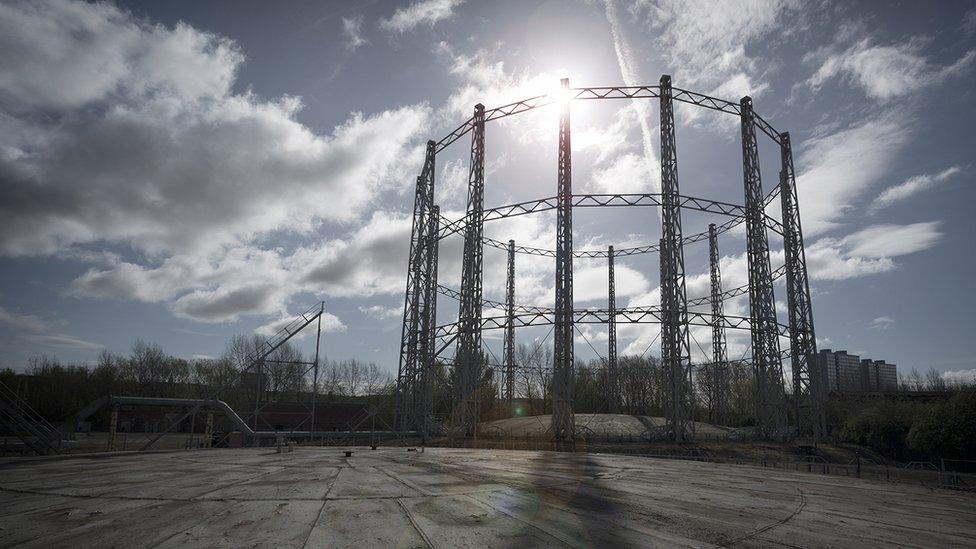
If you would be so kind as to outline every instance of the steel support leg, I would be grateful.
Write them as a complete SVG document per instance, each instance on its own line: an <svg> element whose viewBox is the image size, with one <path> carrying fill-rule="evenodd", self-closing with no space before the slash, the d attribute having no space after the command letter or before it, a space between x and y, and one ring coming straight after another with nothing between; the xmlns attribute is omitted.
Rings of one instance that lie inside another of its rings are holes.
<svg viewBox="0 0 976 549"><path fill-rule="evenodd" d="M509 240L508 247L507 277L506 284L506 319L504 345L505 371L505 397L508 407L508 411L511 415L514 396L515 343L514 309L515 287L515 240Z"/></svg>
<svg viewBox="0 0 976 549"><path fill-rule="evenodd" d="M750 313L754 379L756 390L756 422L759 435L766 438L783 436L786 425L786 409L771 270L767 235L764 220L764 208L760 166L755 124L751 98L745 96L740 103L745 196Z"/></svg>
<svg viewBox="0 0 976 549"><path fill-rule="evenodd" d="M718 249L718 239L715 224L710 224L708 227L709 243L711 304L712 320L712 362L709 366L710 400L711 415L710 420L714 423L721 425L727 424L729 420L730 388L729 366L728 362L725 329L721 321L724 316L720 264L720 257Z"/></svg>
<svg viewBox="0 0 976 549"><path fill-rule="evenodd" d="M475 108L471 147L466 219L458 320L460 325L455 365L457 378L454 425L463 436L475 436L480 404L480 385L483 362L481 354L481 316L483 261L483 222L484 174L484 105L478 104Z"/></svg>
<svg viewBox="0 0 976 549"><path fill-rule="evenodd" d="M558 150L556 255L554 351L554 360L552 393L552 436L557 441L572 441L576 432L573 408L574 358L573 340L574 336L573 313L572 208L571 142L569 100L561 103ZM569 88L568 79L563 79L560 84L565 91Z"/></svg>
<svg viewBox="0 0 976 549"><path fill-rule="evenodd" d="M421 364L420 348L423 340L421 333L422 320L428 313L430 287L433 283L430 276L431 232L436 243L436 228L430 224L433 205L435 158L436 143L428 140L425 161L421 174L417 179L408 265L397 383L396 423L403 429L416 429L422 418L418 417L417 391Z"/></svg>
<svg viewBox="0 0 976 549"><path fill-rule="evenodd" d="M785 260L787 271L788 312L790 329L794 403L796 420L796 436L801 437L812 437L818 441L824 436L825 424L823 398L824 392L815 357L817 352L813 318L801 225L790 138L789 133L782 133L781 138L781 170L780 177Z"/></svg>
<svg viewBox="0 0 976 549"><path fill-rule="evenodd" d="M608 353L606 381L607 385L606 396L608 412L617 414L619 405L619 385L617 369L617 350L616 317L615 281L614 262L614 247L609 245L608 250Z"/></svg>
<svg viewBox="0 0 976 549"><path fill-rule="evenodd" d="M690 346L687 315L687 306L680 208L671 81L668 75L661 77L660 88L662 202L662 235L660 255L661 269L662 364L667 380L667 394L666 417L670 437L677 442L685 441L692 436L694 428L693 415L694 400L692 396Z"/></svg>
<svg viewBox="0 0 976 549"><path fill-rule="evenodd" d="M438 271L440 207L435 204L430 210L427 265L428 275L426 311L422 321L421 340L423 344L419 359L421 367L418 397L419 403L417 407L421 418L417 426L421 433L422 443L426 443L429 435L431 415L433 411L433 382L436 338L435 337Z"/></svg>

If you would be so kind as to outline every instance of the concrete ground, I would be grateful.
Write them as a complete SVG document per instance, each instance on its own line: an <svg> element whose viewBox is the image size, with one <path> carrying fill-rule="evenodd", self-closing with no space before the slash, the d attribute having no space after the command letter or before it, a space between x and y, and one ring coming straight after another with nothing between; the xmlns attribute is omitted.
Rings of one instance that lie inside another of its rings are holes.
<svg viewBox="0 0 976 549"><path fill-rule="evenodd" d="M268 448L227 449L141 454L109 454L0 462L0 546L63 547L251 546L370 547L612 547L709 547L714 546L761 547L949 547L976 546L976 494L847 478L741 466L599 454L428 448L423 454L400 448L355 448L347 459L340 448L303 447L281 455Z"/></svg>

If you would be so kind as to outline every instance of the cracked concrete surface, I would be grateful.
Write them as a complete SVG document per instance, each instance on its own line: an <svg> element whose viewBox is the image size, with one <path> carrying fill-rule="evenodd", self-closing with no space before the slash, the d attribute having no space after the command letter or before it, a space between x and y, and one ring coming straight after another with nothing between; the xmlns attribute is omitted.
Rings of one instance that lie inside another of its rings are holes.
<svg viewBox="0 0 976 549"><path fill-rule="evenodd" d="M173 453L90 455L55 459L9 460L0 463L0 546L197 547L531 547L721 547L976 546L976 494L761 468L615 455L494 450L428 449L423 453L397 448L353 448L353 457L344 457L342 448L302 447L284 455L267 448L229 449Z"/></svg>

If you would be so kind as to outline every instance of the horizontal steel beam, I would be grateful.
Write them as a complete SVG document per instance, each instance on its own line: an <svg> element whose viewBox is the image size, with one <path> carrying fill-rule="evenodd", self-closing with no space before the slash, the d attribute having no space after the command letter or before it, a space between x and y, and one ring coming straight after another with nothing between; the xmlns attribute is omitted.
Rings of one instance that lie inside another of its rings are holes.
<svg viewBox="0 0 976 549"><path fill-rule="evenodd" d="M659 86L623 86L570 88L567 100L636 99L651 99L660 97ZM737 116L740 116L739 103L725 100L679 88L673 88L673 100ZM550 95L540 95L511 103L485 111L485 122L500 119L557 103L557 98ZM471 131L474 121L473 117L465 121L446 136L436 143L435 154L440 152ZM754 114L755 126L777 143L781 143L780 134L764 119Z"/></svg>
<svg viewBox="0 0 976 549"><path fill-rule="evenodd" d="M616 318L618 323L660 323L660 308L656 306L616 308ZM528 327L554 324L554 312L550 309L542 312L516 314L513 319L517 327ZM602 324L608 321L610 312L606 309L574 309L574 323ZM727 315L718 318L722 327L728 329L738 329L747 330L751 328L750 318ZM713 327L711 312L688 311L689 325ZM505 328L508 316L497 316L481 318L481 330ZM435 329L435 337L439 338L454 335L458 332L458 322L439 326ZM788 335L788 326L777 322L779 335Z"/></svg>
<svg viewBox="0 0 976 549"><path fill-rule="evenodd" d="M573 207L616 207L639 206L660 206L661 195L657 193L645 193L643 194L583 194L573 195ZM729 216L733 219L715 228L719 235L744 221L744 206L695 197L679 196L679 205L683 208ZM538 199L484 210L482 220L487 221L552 210L556 208L557 196ZM462 232L466 224L466 218L451 220L442 216L439 235L440 239ZM655 244L646 246L616 249L614 256L624 256L655 252L659 247ZM516 246L516 253L555 257L555 250L521 246ZM583 258L605 258L608 254L607 248L598 250L574 250L573 256ZM764 215L765 225L771 230L781 235L783 231L781 223L768 215ZM488 237L482 237L483 243L493 247L507 250L508 244ZM686 236L682 239L683 243L697 242L707 238L707 231Z"/></svg>
<svg viewBox="0 0 976 549"><path fill-rule="evenodd" d="M515 304L515 310L524 313L548 313L553 310L547 307ZM748 285L744 285L739 287L730 289L725 291L720 294L723 300L734 298L748 293ZM438 283L437 288L438 293L452 298L456 300L460 300L460 293L455 289L439 284ZM711 302L711 296L707 295L697 298L689 299L687 303L688 307L704 305ZM504 309L507 305L502 302L483 298L482 303L483 308L487 308ZM773 271L772 278L774 281L785 275L786 269L785 265Z"/></svg>

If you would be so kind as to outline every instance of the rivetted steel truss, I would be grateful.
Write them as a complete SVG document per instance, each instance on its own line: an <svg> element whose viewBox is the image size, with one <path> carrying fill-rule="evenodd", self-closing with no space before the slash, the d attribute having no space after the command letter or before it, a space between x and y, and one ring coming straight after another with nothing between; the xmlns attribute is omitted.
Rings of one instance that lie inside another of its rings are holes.
<svg viewBox="0 0 976 549"><path fill-rule="evenodd" d="M513 399L515 329L522 327L552 324L554 336L551 437L556 440L572 440L575 435L573 408L573 336L576 323L607 323L610 337L608 372L616 369L616 323L660 323L666 385L668 434L676 442L693 438L695 397L689 341L689 325L712 327L711 369L714 381L726 386L729 360L725 348L725 329L750 330L757 430L764 437L781 438L789 435L821 437L824 423L822 378L815 370L816 345L790 138L776 130L753 110L750 97L733 102L673 87L667 75L655 86L570 88L564 79L559 94L538 96L491 109L476 104L473 115L440 141L429 141L415 196L398 375L398 421L401 428L428 433L431 426L431 380L436 360L454 366L455 389L450 430L464 436L476 435L485 360L481 345L483 329L504 329L505 398ZM661 122L661 192L638 194L573 194L572 185L570 105L577 100L659 99ZM550 197L485 209L485 124L548 105L560 106L556 195ZM742 140L744 206L681 194L679 190L673 102L689 104L739 117ZM572 245L572 213L574 208L655 206L661 209L661 242L628 248L577 250ZM660 305L618 308L614 299L613 258L659 251L662 296ZM442 218L434 197L436 155L469 133L471 137L467 209L463 218L454 220ZM484 222L551 210L557 213L556 237L553 249L528 247L484 237ZM515 303L515 258L518 253L555 258L555 307L543 307ZM574 258L608 258L610 300L606 309L573 309L573 262ZM717 237L743 223L746 227L748 285L722 290ZM685 288L684 245L707 240L710 244L711 294L688 299ZM508 251L507 289L504 303L482 297L483 248L487 245ZM438 284L437 268L439 241L457 233L464 238L460 290ZM763 195L757 139L761 132L781 148L780 183ZM725 222L700 233L684 234L680 225L683 208L728 217ZM440 326L436 322L437 293L459 300L458 321ZM786 275L788 325L778 322L772 284ZM783 237L785 266L772 270L767 230ZM724 315L722 301L745 294L749 296L749 317ZM796 427L789 428L789 400L784 382L782 356L789 356L792 370L792 409ZM727 415L727 386L711 394L718 416ZM782 223L765 213L777 197L781 197ZM616 403L616 380L611 379L607 399L612 410ZM457 345L453 359L440 357L451 345ZM779 337L789 337L790 349L780 350ZM503 316L483 316L484 308L500 310ZM692 308L709 304L707 313Z"/></svg>

